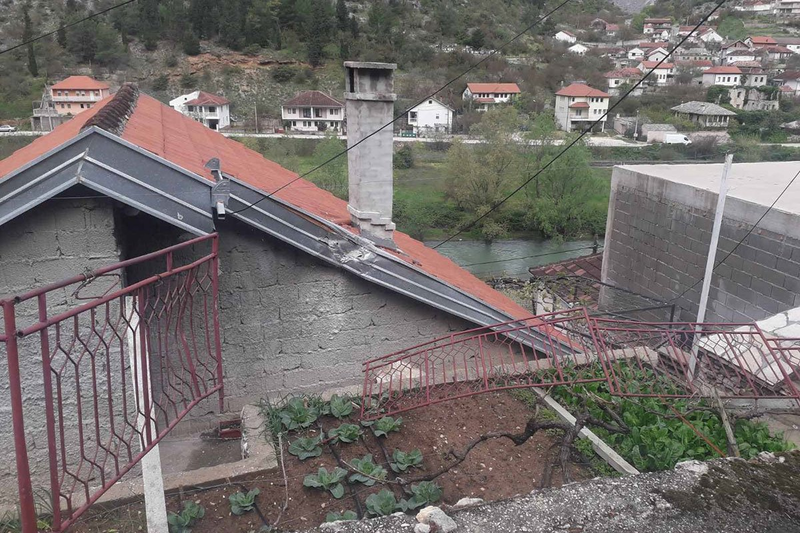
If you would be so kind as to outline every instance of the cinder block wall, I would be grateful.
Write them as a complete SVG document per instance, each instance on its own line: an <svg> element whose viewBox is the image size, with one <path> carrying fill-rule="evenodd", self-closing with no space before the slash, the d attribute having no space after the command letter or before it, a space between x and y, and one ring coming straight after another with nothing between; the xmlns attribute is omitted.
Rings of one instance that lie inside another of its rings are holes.
<svg viewBox="0 0 800 533"><path fill-rule="evenodd" d="M83 272L85 268L93 269L119 260L119 252L114 232L114 217L112 201L108 199L91 199L87 200L52 200L0 227L0 297L14 295ZM42 358L37 334L19 341L26 434L34 487L49 489L49 474L44 404L42 390ZM4 343L0 343L0 427L4 428L0 436L0 507L13 507L17 502L17 484L10 401L8 368ZM65 310L77 301L70 295L73 289L57 291L49 294L50 315ZM35 300L19 306L16 314L18 327L28 326L37 320ZM76 429L74 424L67 427L67 431ZM74 407L74 395L69 404ZM94 431L93 426L84 429Z"/></svg>
<svg viewBox="0 0 800 533"><path fill-rule="evenodd" d="M604 251L603 281L647 296L670 301L703 278L718 194L622 168L614 168ZM800 217L773 209L747 239L714 273L706 318L707 322L734 322L760 320L790 308L800 306ZM717 262L727 255L763 214L767 207L728 197L717 255ZM692 321L696 319L700 296L701 282L676 302L681 309L679 320Z"/></svg>
<svg viewBox="0 0 800 533"><path fill-rule="evenodd" d="M415 345L447 333L475 327L468 322L373 284L328 264L235 220L218 221L220 240L220 312L227 407L234 412L246 404L263 398L323 390L362 383L361 363L365 360ZM124 221L128 254L139 255L189 237L167 224L143 215ZM142 235L154 236L143 240Z"/></svg>

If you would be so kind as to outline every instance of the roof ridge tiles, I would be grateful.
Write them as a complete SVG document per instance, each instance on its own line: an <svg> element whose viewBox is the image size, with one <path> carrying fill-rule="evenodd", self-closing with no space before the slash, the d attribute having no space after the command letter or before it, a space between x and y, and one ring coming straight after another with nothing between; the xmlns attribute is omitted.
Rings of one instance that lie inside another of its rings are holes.
<svg viewBox="0 0 800 533"><path fill-rule="evenodd" d="M92 117L87 121L81 129L82 131L95 126L121 137L128 120L132 114L138 100L139 92L137 85L130 83L125 83L117 92L109 102L105 105Z"/></svg>

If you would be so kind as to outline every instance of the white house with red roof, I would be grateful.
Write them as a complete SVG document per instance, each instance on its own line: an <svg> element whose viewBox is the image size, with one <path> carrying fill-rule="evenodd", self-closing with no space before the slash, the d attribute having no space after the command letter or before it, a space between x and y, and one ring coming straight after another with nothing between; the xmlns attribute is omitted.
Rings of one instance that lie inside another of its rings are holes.
<svg viewBox="0 0 800 533"><path fill-rule="evenodd" d="M566 30L559 30L554 36L555 40L570 44L573 44L577 42L577 36L571 32Z"/></svg>
<svg viewBox="0 0 800 533"><path fill-rule="evenodd" d="M468 83L462 95L463 100L469 104L475 111L486 111L492 106L497 104L510 103L522 93L519 87L516 83L497 82L499 83Z"/></svg>
<svg viewBox="0 0 800 533"><path fill-rule="evenodd" d="M178 97L169 102L170 107L214 130L218 130L230 126L231 121L230 116L230 101L224 97L198 90Z"/></svg>
<svg viewBox="0 0 800 533"><path fill-rule="evenodd" d="M71 76L45 89L49 92L49 94L59 115L77 115L91 108L98 102L109 96L110 92L110 85L87 76Z"/></svg>
<svg viewBox="0 0 800 533"><path fill-rule="evenodd" d="M653 71L647 79L646 81L653 85L662 86L670 84L674 75L675 65L672 63L665 62L660 64L656 61L643 61L639 63L638 68L643 74L648 72Z"/></svg>
<svg viewBox="0 0 800 533"><path fill-rule="evenodd" d="M652 35L667 39L672 29L672 20L668 18L645 18L643 25L643 33L646 35Z"/></svg>
<svg viewBox="0 0 800 533"><path fill-rule="evenodd" d="M771 45L776 45L777 41L773 38L769 36L748 36L743 42L752 48L761 47Z"/></svg>
<svg viewBox="0 0 800 533"><path fill-rule="evenodd" d="M622 86L635 84L642 76L642 72L637 68L631 67L627 67L607 72L603 75L607 81L607 91L610 96L618 96ZM642 94L642 88L638 87L632 94L637 96Z"/></svg>
<svg viewBox="0 0 800 533"><path fill-rule="evenodd" d="M555 120L561 130L570 131L575 128L582 129L599 120L600 130L604 132L610 98L609 94L582 83L574 83L555 92Z"/></svg>
<svg viewBox="0 0 800 533"><path fill-rule="evenodd" d="M716 66L703 71L702 82L702 86L723 86L732 87L741 85L742 71L736 66Z"/></svg>
<svg viewBox="0 0 800 533"><path fill-rule="evenodd" d="M324 131L345 132L345 108L343 103L322 91L312 90L301 92L282 104L282 120L287 129L304 132L317 132Z"/></svg>
<svg viewBox="0 0 800 533"><path fill-rule="evenodd" d="M646 51L646 61L653 61L657 62L662 60L668 57L669 53L665 48L661 47L656 47L658 48L653 48Z"/></svg>

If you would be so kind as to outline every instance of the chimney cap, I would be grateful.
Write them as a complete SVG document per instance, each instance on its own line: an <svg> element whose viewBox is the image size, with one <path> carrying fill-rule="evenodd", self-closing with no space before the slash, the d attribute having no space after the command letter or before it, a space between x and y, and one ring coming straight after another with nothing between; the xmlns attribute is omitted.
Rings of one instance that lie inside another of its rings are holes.
<svg viewBox="0 0 800 533"><path fill-rule="evenodd" d="M376 69L397 70L397 64L393 63L369 62L347 61L343 63L346 68L369 69Z"/></svg>

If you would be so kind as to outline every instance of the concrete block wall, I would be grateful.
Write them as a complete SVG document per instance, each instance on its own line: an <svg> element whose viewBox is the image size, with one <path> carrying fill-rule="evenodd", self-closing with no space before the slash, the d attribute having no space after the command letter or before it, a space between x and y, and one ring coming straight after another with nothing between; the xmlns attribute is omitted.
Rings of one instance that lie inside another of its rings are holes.
<svg viewBox="0 0 800 533"><path fill-rule="evenodd" d="M119 252L115 235L114 213L111 200L52 200L0 227L0 298L16 294L119 260ZM34 487L49 488L47 446L44 404L42 390L42 358L37 334L20 340L20 363L22 379L26 434ZM9 389L8 370L4 343L0 343L0 426L5 429L0 436L0 507L13 507L17 502L17 485ZM72 289L53 292L49 297L50 315L65 310L77 302L71 295ZM18 327L29 325L38 317L34 301L18 306L16 315ZM76 430L74 424L67 429Z"/></svg>
<svg viewBox="0 0 800 533"><path fill-rule="evenodd" d="M234 412L246 404L260 399L362 384L361 364L365 360L415 345L442 335L474 326L463 320L378 286L315 258L238 221L218 221L220 240L220 312L227 407ZM188 236L164 223L143 215L125 221L129 254L138 255L176 242ZM154 236L148 239L135 239L142 234Z"/></svg>
<svg viewBox="0 0 800 533"><path fill-rule="evenodd" d="M697 283L696 287L676 301L681 310L678 320L693 321L697 316L702 278L711 237L717 194L652 176L626 168L616 167L613 174L604 252L603 281L647 296L670 301ZM716 269L712 282L706 318L707 322L746 322L763 319L790 308L800 306L800 217L777 210L770 212L738 249ZM766 207L728 196L716 261L725 257L746 234L763 214Z"/></svg>

